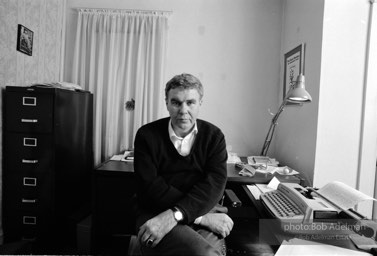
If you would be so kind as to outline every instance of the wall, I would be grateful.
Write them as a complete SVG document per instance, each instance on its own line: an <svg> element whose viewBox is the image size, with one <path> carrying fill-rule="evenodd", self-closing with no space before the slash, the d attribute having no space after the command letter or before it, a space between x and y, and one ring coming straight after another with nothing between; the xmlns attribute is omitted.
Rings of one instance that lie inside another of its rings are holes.
<svg viewBox="0 0 377 256"><path fill-rule="evenodd" d="M2 103L3 95L3 89L7 86L27 86L35 83L52 82L60 81L62 63L61 54L61 46L64 41L62 41L64 29L63 22L65 18L65 0L0 0L0 7L0 98ZM19 23L33 31L33 41L32 56L26 55L16 50L17 40L17 29ZM0 134L0 163L2 163L2 134ZM2 120L0 117L0 133L2 133ZM0 241L2 241L2 231L0 227ZM0 177L2 173L2 165L0 165ZM0 116L2 116L2 107L0 107Z"/></svg>
<svg viewBox="0 0 377 256"><path fill-rule="evenodd" d="M212 0L132 0L126 1L106 0L67 0L67 30L65 72L65 80L70 81L71 67L76 27L77 12L71 8L81 7L156 10L165 10L173 12L170 22L167 70L166 75L166 80L170 79L173 75L185 72L191 73L198 76L203 83L205 91L204 102L201 110L200 117L210 121L221 127L232 150L242 155L259 154L270 118L267 108L276 109L279 89L281 23L282 13L280 0ZM164 108L163 113L168 113Z"/></svg>
<svg viewBox="0 0 377 256"><path fill-rule="evenodd" d="M316 148L318 105L320 86L322 33L324 2L323 0L314 1L310 0L286 0L284 6L283 30L282 37L282 55L302 43L306 43L305 66L306 89L312 97L312 102L301 106L287 105L278 122L275 140L275 147L276 157L280 162L289 166L304 174L311 184L313 180L313 177ZM282 102L282 90L280 90L279 101ZM280 77L284 77L282 71ZM284 84L281 83L281 89Z"/></svg>
<svg viewBox="0 0 377 256"><path fill-rule="evenodd" d="M0 55L1 59L0 64L0 84L4 87L5 85L16 86L25 86L40 82L55 82L60 80L61 62L61 46L63 42L62 38L64 13L65 11L65 0L21 0L17 1L7 0L0 1L0 21L2 25L0 32ZM33 31L34 35L32 56L26 55L16 50L17 34L17 24L21 24Z"/></svg>

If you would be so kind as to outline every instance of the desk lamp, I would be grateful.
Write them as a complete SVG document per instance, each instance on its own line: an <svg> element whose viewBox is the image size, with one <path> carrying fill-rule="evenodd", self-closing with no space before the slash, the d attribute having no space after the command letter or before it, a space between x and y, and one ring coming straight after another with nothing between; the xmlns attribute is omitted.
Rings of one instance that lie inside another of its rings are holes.
<svg viewBox="0 0 377 256"><path fill-rule="evenodd" d="M261 152L261 156L266 156L270 145L270 143L273 137L276 125L277 125L277 121L285 106L288 102L295 103L308 103L312 101L312 99L310 95L305 89L305 78L303 74L300 74L297 78L297 79L296 83L291 86L277 112L272 119L270 127L268 132Z"/></svg>

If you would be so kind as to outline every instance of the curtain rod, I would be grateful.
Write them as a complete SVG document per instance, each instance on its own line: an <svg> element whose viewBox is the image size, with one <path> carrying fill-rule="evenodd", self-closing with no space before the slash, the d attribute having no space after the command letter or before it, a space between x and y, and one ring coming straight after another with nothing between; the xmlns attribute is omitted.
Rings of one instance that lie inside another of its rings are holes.
<svg viewBox="0 0 377 256"><path fill-rule="evenodd" d="M148 13L152 12L157 13L161 13L172 14L173 12L174 11L156 10L149 10L131 9L124 9L106 8L92 8L80 7L76 7L78 8L74 8L78 11L82 10L97 11L101 11L118 12L133 12Z"/></svg>

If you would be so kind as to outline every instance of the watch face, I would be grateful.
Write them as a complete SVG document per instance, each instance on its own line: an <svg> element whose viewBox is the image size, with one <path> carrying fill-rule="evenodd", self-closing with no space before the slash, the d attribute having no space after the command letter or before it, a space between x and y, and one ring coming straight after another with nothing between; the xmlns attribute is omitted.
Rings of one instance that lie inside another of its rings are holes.
<svg viewBox="0 0 377 256"><path fill-rule="evenodd" d="M180 211L176 210L174 213L174 216L177 221L181 221L183 219L183 215Z"/></svg>

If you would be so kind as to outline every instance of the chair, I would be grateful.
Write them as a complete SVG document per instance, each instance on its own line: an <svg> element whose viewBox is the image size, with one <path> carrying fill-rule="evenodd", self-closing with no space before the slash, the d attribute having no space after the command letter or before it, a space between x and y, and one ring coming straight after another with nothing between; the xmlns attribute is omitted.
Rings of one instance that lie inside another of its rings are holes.
<svg viewBox="0 0 377 256"><path fill-rule="evenodd" d="M128 250L128 255L131 256L140 256L142 255L141 250L141 246L138 239L136 234L132 234L130 238ZM213 212L217 212L226 213L228 212L228 208L222 205L224 201L225 202L230 202L230 204L234 206L233 201L230 199L226 200L222 200L221 203L214 207ZM224 240L222 251L222 255L225 256L227 255L227 248L226 243L224 238L223 242ZM227 193L225 193L224 197L228 197Z"/></svg>

